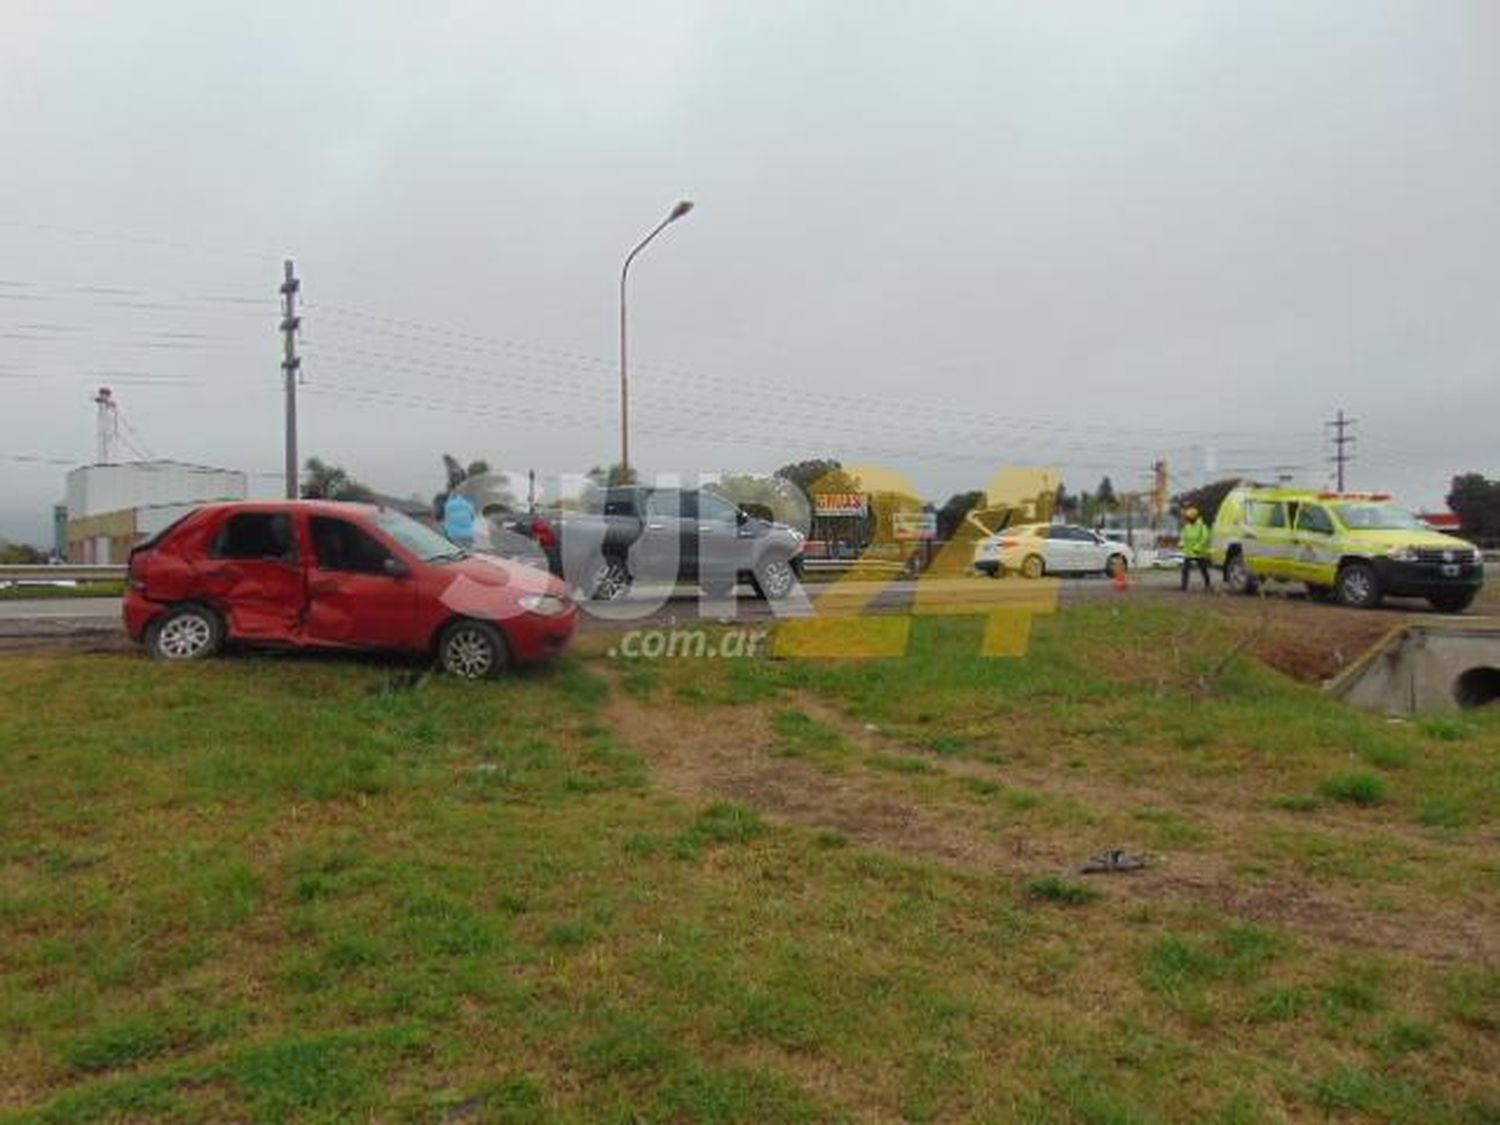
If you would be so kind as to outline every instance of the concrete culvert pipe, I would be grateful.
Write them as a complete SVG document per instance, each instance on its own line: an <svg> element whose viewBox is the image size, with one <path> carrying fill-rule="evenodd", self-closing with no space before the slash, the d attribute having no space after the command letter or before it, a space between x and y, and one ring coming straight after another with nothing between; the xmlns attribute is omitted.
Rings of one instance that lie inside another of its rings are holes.
<svg viewBox="0 0 1500 1125"><path fill-rule="evenodd" d="M1454 697L1461 708L1468 709L1480 707L1500 701L1500 668L1487 666L1472 667L1461 674L1454 683Z"/></svg>

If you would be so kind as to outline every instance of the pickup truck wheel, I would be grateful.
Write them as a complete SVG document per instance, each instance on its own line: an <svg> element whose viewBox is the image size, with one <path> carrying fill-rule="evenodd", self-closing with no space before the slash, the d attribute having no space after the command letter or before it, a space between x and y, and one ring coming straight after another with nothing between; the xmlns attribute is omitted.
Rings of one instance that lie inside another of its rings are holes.
<svg viewBox="0 0 1500 1125"><path fill-rule="evenodd" d="M1455 614L1465 612L1475 599L1477 591L1464 591L1430 596L1428 600L1433 609L1439 612Z"/></svg>
<svg viewBox="0 0 1500 1125"><path fill-rule="evenodd" d="M1224 565L1223 576L1225 586L1234 593L1252 594L1256 591L1257 583L1246 562L1242 553L1237 549L1230 554Z"/></svg>
<svg viewBox="0 0 1500 1125"><path fill-rule="evenodd" d="M1352 562L1345 565L1339 572L1336 580L1335 591L1338 603L1355 608L1375 608L1381 603L1382 595L1378 576L1370 564L1362 562Z"/></svg>
<svg viewBox="0 0 1500 1125"><path fill-rule="evenodd" d="M590 578L587 592L589 597L595 600L612 601L622 598L629 590L631 583L631 577L623 561L616 559L599 559L590 570Z"/></svg>
<svg viewBox="0 0 1500 1125"><path fill-rule="evenodd" d="M504 640L496 628L486 623L472 620L461 620L449 625L442 633L438 647L439 662L445 673L467 679L494 678L507 664L508 651Z"/></svg>
<svg viewBox="0 0 1500 1125"><path fill-rule="evenodd" d="M789 560L777 558L763 561L754 571L755 585L762 598L769 601L781 600L788 596L796 586L796 574Z"/></svg>
<svg viewBox="0 0 1500 1125"><path fill-rule="evenodd" d="M148 653L153 657L166 660L181 661L203 659L214 655L222 648L224 635L223 623L215 612L203 606L187 605L174 608L150 626L146 639Z"/></svg>
<svg viewBox="0 0 1500 1125"><path fill-rule="evenodd" d="M1042 577L1046 569L1044 561L1041 556L1034 554L1026 556L1021 567L1021 574L1028 579L1038 579Z"/></svg>

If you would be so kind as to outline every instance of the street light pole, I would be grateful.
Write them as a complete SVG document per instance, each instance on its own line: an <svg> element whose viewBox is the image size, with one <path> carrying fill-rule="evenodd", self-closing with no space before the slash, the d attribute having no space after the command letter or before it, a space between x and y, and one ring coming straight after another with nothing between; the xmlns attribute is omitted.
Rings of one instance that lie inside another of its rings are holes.
<svg viewBox="0 0 1500 1125"><path fill-rule="evenodd" d="M695 206L691 201L683 200L677 203L666 217L644 238L632 249L625 259L620 275L619 322L620 374L621 475L628 481L630 473L627 326L627 287L628 271L633 260L666 226L686 215Z"/></svg>

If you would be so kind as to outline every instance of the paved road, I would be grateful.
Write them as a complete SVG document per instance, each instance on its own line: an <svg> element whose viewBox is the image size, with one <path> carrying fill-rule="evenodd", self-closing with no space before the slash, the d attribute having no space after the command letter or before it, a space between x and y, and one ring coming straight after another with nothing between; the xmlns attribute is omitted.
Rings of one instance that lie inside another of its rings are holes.
<svg viewBox="0 0 1500 1125"><path fill-rule="evenodd" d="M738 621L752 622L791 617L913 613L976 614L1008 606L1045 612L1058 605L1089 599L1148 596L1159 599L1174 596L1179 577L1172 571L1143 571L1132 576L1124 593L1103 577L1049 579L1033 582L1014 577L997 581L971 577L878 583L814 583L806 587L808 597L771 605L750 595L744 586L734 599L711 601L686 588L648 587L636 590L618 603L591 603L584 631L612 631L651 626ZM120 600L115 598L0 601L0 638L37 638L121 634ZM1396 615L1424 611L1423 603L1395 603L1390 608ZM1498 607L1485 603L1468 616L1495 616Z"/></svg>
<svg viewBox="0 0 1500 1125"><path fill-rule="evenodd" d="M815 583L806 587L809 597L805 603L792 599L773 608L741 586L735 598L709 602L691 587L642 587L617 603L590 605L586 625L593 628L623 628L661 619L718 621L723 619L764 620L780 616L809 616L815 611L821 614L894 613L909 611L917 601L924 607L946 606L948 612L962 612L964 606L981 607L992 604L1044 605L1059 597L1065 600L1118 593L1107 579L1087 578L1029 582L1019 579L996 581L972 578L893 582L889 583ZM0 600L0 636L46 635L58 632L120 629L121 601L118 597ZM1132 586L1162 588L1176 581L1171 574L1145 573L1132 579Z"/></svg>

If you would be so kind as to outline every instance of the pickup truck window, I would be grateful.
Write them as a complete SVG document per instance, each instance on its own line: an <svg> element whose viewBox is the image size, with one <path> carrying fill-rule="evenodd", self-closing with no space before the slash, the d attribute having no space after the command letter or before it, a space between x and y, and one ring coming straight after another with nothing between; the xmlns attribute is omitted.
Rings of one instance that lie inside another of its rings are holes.
<svg viewBox="0 0 1500 1125"><path fill-rule="evenodd" d="M1252 527L1281 528L1286 527L1286 513L1285 506L1278 502L1252 500L1246 502L1246 523Z"/></svg>
<svg viewBox="0 0 1500 1125"><path fill-rule="evenodd" d="M649 496L647 502L647 514L653 517L664 518L682 518L682 495L680 491L675 489L662 489L652 492Z"/></svg>
<svg viewBox="0 0 1500 1125"><path fill-rule="evenodd" d="M1346 527L1356 530L1426 530L1428 526L1415 516L1394 505L1375 503L1345 503L1336 507Z"/></svg>
<svg viewBox="0 0 1500 1125"><path fill-rule="evenodd" d="M738 508L728 500L713 493L701 492L698 494L699 510L699 518L708 521L735 523L738 519Z"/></svg>
<svg viewBox="0 0 1500 1125"><path fill-rule="evenodd" d="M1334 530L1331 518L1325 509L1316 505L1304 504L1301 509L1298 521L1297 530L1323 534L1332 534Z"/></svg>

